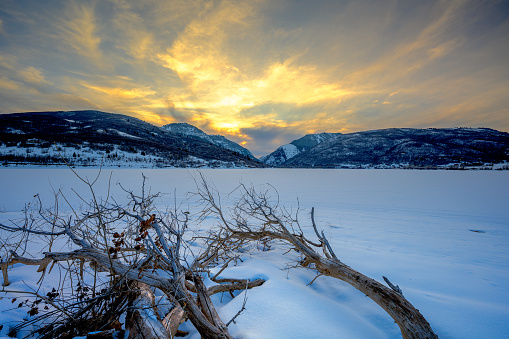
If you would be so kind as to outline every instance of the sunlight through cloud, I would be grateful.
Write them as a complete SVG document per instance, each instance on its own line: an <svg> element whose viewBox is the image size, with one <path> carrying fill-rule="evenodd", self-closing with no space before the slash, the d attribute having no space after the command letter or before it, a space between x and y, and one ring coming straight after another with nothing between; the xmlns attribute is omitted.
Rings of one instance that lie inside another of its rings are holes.
<svg viewBox="0 0 509 339"><path fill-rule="evenodd" d="M152 0L137 2L122 0L45 1L19 0L2 2L0 16L0 111L4 113L34 110L95 109L132 115L158 125L174 122L189 122L209 133L224 134L233 140L244 143L257 155L305 133L344 132L393 127L432 127L479 126L509 130L509 60L509 46L506 42L509 31L508 6L503 2L481 2L460 0L415 2L362 2L351 0L292 1L176 0L172 1Z"/></svg>

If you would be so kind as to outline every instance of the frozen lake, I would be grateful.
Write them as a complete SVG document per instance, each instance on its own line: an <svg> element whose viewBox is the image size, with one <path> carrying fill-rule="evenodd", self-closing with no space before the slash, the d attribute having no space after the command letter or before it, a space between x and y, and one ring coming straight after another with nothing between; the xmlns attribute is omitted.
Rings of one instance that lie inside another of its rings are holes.
<svg viewBox="0 0 509 339"><path fill-rule="evenodd" d="M300 216L304 226L309 225L309 209L315 206L317 223L330 238L337 256L345 263L380 282L384 274L403 289L404 296L422 312L440 338L504 338L509 331L509 171L428 171L406 170L291 170L285 169L239 170L207 169L201 171L223 196L223 202L227 205L228 195L241 183L262 188L268 183L278 191L281 203L290 208L301 208ZM279 254L274 260L276 269L268 264L269 253L255 254L243 264L244 273L263 271L273 283L249 291L247 309L231 328L234 337L259 338L331 337L362 338L400 338L397 326L372 302L344 283L321 277L310 287L304 286L315 276L309 271L282 271L286 258ZM19 216L24 205L37 193L49 205L53 203L52 191L61 190L75 207L82 204L70 188L87 195L85 186L69 169L24 169L2 168L0 172L0 222ZM195 208L185 193L196 190L193 178L199 172L191 169L104 169L95 186L99 195L104 197L110 181L112 196L121 201L126 196L117 184L139 192L144 172L152 192L168 193L157 203L162 207L172 205L176 199L185 208ZM283 285L296 290L287 312L281 305L290 300L275 292ZM78 174L92 179L98 174L98 169L77 169ZM222 308L225 319L238 310L231 302ZM320 323L306 322L300 312L304 312ZM308 305L315 300L322 306L317 309ZM316 312L325 312L320 317Z"/></svg>

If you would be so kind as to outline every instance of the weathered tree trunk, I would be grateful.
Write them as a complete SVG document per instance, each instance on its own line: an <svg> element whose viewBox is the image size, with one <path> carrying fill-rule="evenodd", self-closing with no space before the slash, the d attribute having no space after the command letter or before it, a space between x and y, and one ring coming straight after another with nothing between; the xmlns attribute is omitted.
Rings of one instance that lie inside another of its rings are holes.
<svg viewBox="0 0 509 339"><path fill-rule="evenodd" d="M394 320L400 328L403 338L428 338L433 339L437 338L430 325L418 310L400 294L388 287L364 275L341 262L336 256L324 234L318 232L314 219L314 207L311 211L311 219L314 230L320 242L314 243L305 237L296 216L291 216L285 208L278 206L279 199L270 196L267 189L258 191L252 187L248 188L241 184L240 188L242 195L237 201L230 219L223 212L218 194L208 186L205 178L201 174L201 185L198 184L198 194L204 202L208 204L207 212L216 215L220 223L220 231L211 237L209 249L216 244L240 246L238 242L253 241L266 242L271 239L280 239L292 245L295 250L301 253L304 257L300 264L305 267L312 264L320 274L330 276L346 282L367 295L387 312ZM324 255L320 255L315 249L322 248Z"/></svg>
<svg viewBox="0 0 509 339"><path fill-rule="evenodd" d="M411 303L398 293L375 280L364 275L335 259L329 259L321 257L309 260L315 263L316 269L322 274L337 278L346 282L365 294L385 310L394 320L398 325L404 339L421 338L438 338L432 329L430 325L422 315Z"/></svg>
<svg viewBox="0 0 509 339"><path fill-rule="evenodd" d="M346 265L336 258L326 258L321 256L293 235L287 233L292 244L304 254L305 258L304 263L314 263L318 272L341 280L346 282L365 294L385 310L394 320L400 328L403 338L407 339L420 338L438 338L427 321L415 307L399 293L373 279L368 277Z"/></svg>
<svg viewBox="0 0 509 339"><path fill-rule="evenodd" d="M184 277L180 277L178 285L175 292L175 298L186 312L190 321L191 321L203 338L212 339L221 339L223 338L230 339L234 338L229 334L228 329L219 317L213 305L200 277L196 276L194 279L195 286L198 296L198 303L194 298L190 296L185 286Z"/></svg>
<svg viewBox="0 0 509 339"><path fill-rule="evenodd" d="M176 306L166 315L162 322L163 325L170 334L170 338L174 338L176 335L178 331L179 326L185 321L185 313L183 309L179 306Z"/></svg>
<svg viewBox="0 0 509 339"><path fill-rule="evenodd" d="M169 333L163 324L158 313L158 309L155 305L153 293L149 286L143 283L136 283L133 287L137 289L137 297L134 301L131 308L128 312L126 319L126 329L129 330L129 334L128 339L156 339L171 338Z"/></svg>
<svg viewBox="0 0 509 339"><path fill-rule="evenodd" d="M182 275L175 279L164 279L154 274L147 272L143 272L123 264L116 260L110 261L107 255L93 248L83 248L75 251L63 253L60 252L44 253L45 257L41 259L32 259L20 257L13 253L13 258L9 264L16 263L23 263L29 265L36 265L45 266L50 261L80 260L84 259L94 261L96 266L105 268L114 272L119 276L123 276L130 280L136 281L141 285L150 286L158 288L181 307L189 319L204 338L225 338L230 339L234 338L229 334L228 329L220 319L210 299L208 292L199 276L194 276L194 281L199 298L199 305L196 299L189 294L185 286L185 277ZM139 311L138 315L134 314L135 319L139 318L140 322L135 323L144 323L143 319L155 315L152 308L151 297L145 288L145 297L138 300L140 304L137 308ZM169 338L169 332L162 324L162 320L160 319L159 324L147 323L147 333L152 331L158 335L165 335Z"/></svg>
<svg viewBox="0 0 509 339"><path fill-rule="evenodd" d="M375 280L366 276L346 265L336 258L326 258L320 255L297 237L289 232L280 221L277 221L282 232L273 232L269 231L255 232L232 232L233 237L255 240L266 238L279 239L285 240L292 244L297 250L303 254L305 258L300 264L305 267L313 263L317 271L321 274L333 277L344 281L365 294L385 310L394 320L400 328L403 338L407 339L420 338L422 339L427 338L433 339L438 338L432 329L430 325L422 315L411 303L398 293Z"/></svg>

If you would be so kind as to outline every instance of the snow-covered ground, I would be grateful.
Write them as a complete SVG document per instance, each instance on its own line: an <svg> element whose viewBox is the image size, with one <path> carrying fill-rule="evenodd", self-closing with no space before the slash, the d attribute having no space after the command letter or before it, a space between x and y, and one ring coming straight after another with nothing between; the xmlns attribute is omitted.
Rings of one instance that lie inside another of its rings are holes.
<svg viewBox="0 0 509 339"><path fill-rule="evenodd" d="M314 206L317 223L329 238L338 257L345 263L380 282L383 275L401 287L404 295L427 319L440 338L506 338L509 328L509 171L343 170L298 170L276 169L249 170L204 169L203 173L223 195L223 204L227 205L234 198L228 195L240 183L261 187L268 182L278 190L281 203L288 207L301 208L300 217L303 226L310 226L309 217L310 208ZM312 285L306 286L316 275L311 269L284 269L298 257L294 253L283 255L287 248L274 246L272 250L263 252L255 250L242 254L244 262L221 273L222 277L263 278L268 281L262 286L249 290L246 309L229 328L235 338L401 338L397 324L368 298L345 283L328 277L319 277ZM62 190L76 209L82 208L83 204L71 191L71 187L85 193L85 186L67 169L28 169L0 168L0 223L19 217L24 206L37 194L49 205L53 203L52 190ZM140 188L144 172L152 191L167 192L157 204L162 208L173 205L175 199L185 201L187 192L195 191L194 170L174 169L104 169L96 186L98 195L106 196L109 173L112 172L112 195L120 200L125 196L116 183L135 190ZM13 286L20 288L35 284L40 275L35 268L15 265L9 277ZM244 299L215 295L214 300L219 306L220 315L227 322L240 308ZM0 324L6 325L0 334L5 336L10 322L25 313L12 308L11 299L2 294L0 302ZM78 174L94 179L98 169L77 169ZM187 323L181 326L191 330L191 339L200 337ZM181 204L183 209L193 208L192 200ZM211 226L212 222L194 227L205 228Z"/></svg>
<svg viewBox="0 0 509 339"><path fill-rule="evenodd" d="M193 156L187 156L181 160L168 158L147 154L143 152L121 150L118 146L112 145L112 151L95 150L86 145L81 145L77 147L69 147L59 144L55 144L51 145L46 148L38 147L28 147L6 146L0 144L0 155L6 156L17 157L16 161L5 161L1 164L5 167L28 168L42 168L46 167L61 168L67 168L66 163L74 167L92 167L113 168L172 168L177 167L204 168L238 168L234 162L228 162L217 160L206 160ZM125 136L129 136L125 133L114 130Z"/></svg>

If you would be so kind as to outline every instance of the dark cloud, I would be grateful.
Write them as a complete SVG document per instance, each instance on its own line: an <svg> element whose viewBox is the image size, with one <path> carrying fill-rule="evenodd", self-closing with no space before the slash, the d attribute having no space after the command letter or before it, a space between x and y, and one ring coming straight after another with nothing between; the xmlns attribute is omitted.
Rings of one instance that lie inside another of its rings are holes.
<svg viewBox="0 0 509 339"><path fill-rule="evenodd" d="M166 103L166 109L163 111L165 115L167 115L173 118L177 122L187 122L190 117L189 114L183 111L176 108L174 102L173 102L169 99L165 101Z"/></svg>

